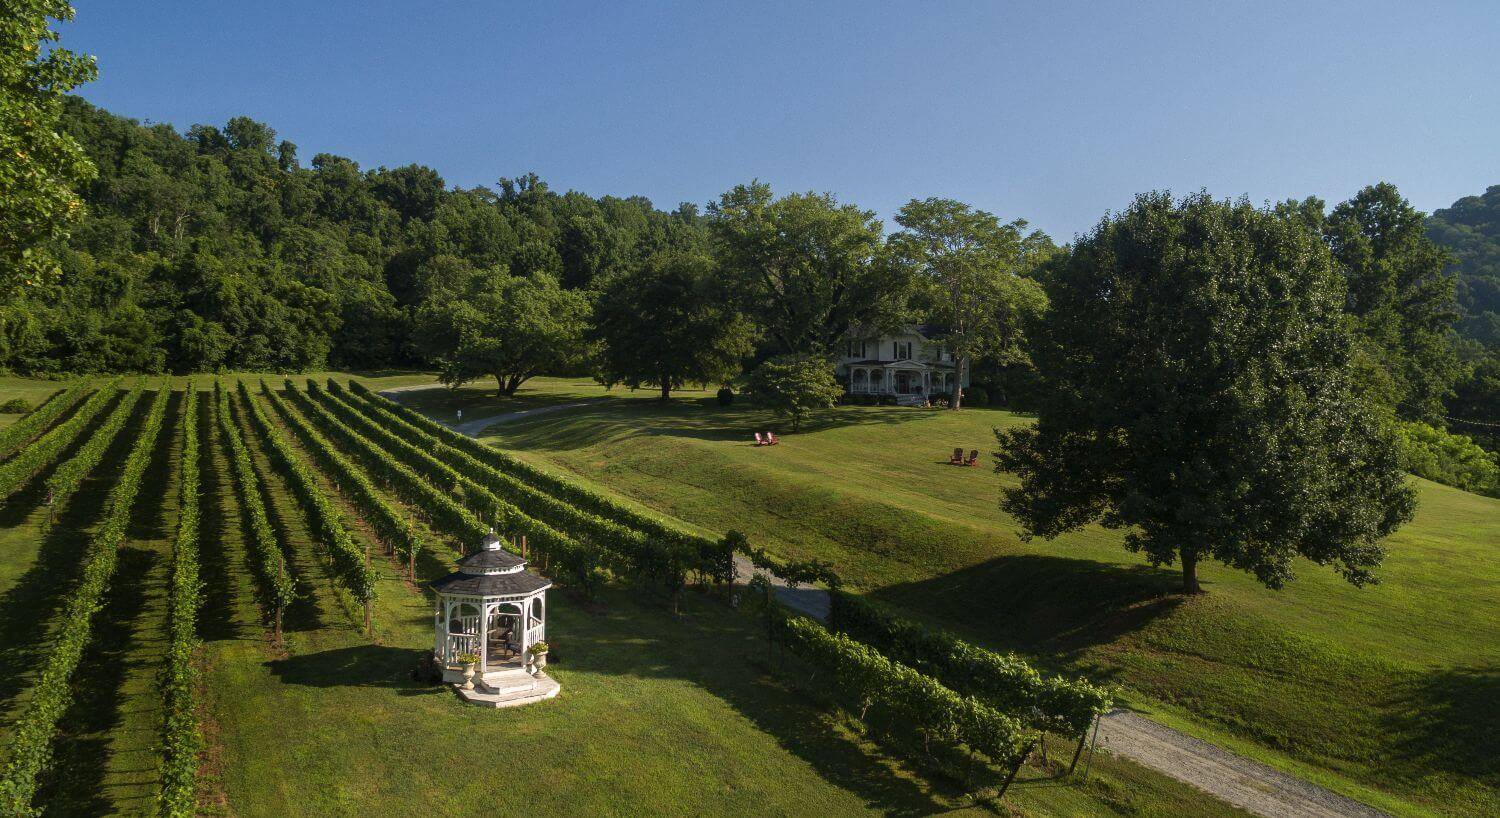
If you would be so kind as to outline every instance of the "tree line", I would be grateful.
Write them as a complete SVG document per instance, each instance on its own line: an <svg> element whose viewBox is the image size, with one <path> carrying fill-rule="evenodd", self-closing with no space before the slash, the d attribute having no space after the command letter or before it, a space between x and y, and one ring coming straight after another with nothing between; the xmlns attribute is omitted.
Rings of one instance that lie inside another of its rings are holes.
<svg viewBox="0 0 1500 818"><path fill-rule="evenodd" d="M664 212L645 199L556 192L531 173L473 189L450 188L436 171L419 165L363 170L351 159L321 153L303 167L295 146L266 125L238 116L221 127L143 125L65 96L59 121L96 171L76 188L83 210L66 237L37 245L55 260L54 272L14 288L4 307L0 365L19 373L357 369L436 367L450 383L490 377L508 395L536 373L594 373L605 383L669 391L684 384L725 384L769 357L832 354L851 330L874 334L914 322L935 325L961 365L974 366L974 380L1023 399L1031 382L1025 329L1046 307L1046 280L1071 252L1040 232L949 199L913 200L900 210L890 235L875 214L824 193L777 195L763 182L738 185L701 209L688 203ZM1330 210L1316 198L1276 206L1324 238L1347 284L1346 310L1359 327L1361 368L1382 399L1408 418L1440 421L1485 354L1456 340L1454 280L1443 271L1449 257L1427 237L1427 222L1392 186L1379 183Z"/></svg>

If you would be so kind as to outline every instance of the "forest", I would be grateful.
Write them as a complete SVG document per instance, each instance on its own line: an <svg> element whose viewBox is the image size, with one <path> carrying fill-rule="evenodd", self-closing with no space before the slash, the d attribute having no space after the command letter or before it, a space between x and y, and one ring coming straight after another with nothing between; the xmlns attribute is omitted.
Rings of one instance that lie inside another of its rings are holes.
<svg viewBox="0 0 1500 818"><path fill-rule="evenodd" d="M59 121L95 169L79 187L85 214L52 246L56 272L19 291L3 308L0 367L18 373L374 370L393 367L438 369L451 384L489 376L505 394L535 374L593 374L607 384L669 389L690 383L734 383L770 357L827 354L851 326L876 330L919 321L967 329L944 339L971 360L974 381L996 399L1024 409L1037 379L1024 345L1026 326L1044 309L1047 276L1070 252L1044 234L949 200L914 200L896 216L892 233L875 214L825 193L776 194L760 181L737 186L703 208L687 202L667 212L646 199L555 191L533 173L499 179L493 187L455 188L425 165L363 169L353 159L322 153L304 164L295 145L266 124L238 116L221 126L142 124L66 95ZM1500 186L1426 217L1383 182L1330 209L1317 198L1279 203L1274 209L1320 233L1348 284L1347 311L1362 340L1361 359L1370 390L1401 419L1463 433L1493 448L1500 411ZM930 248L956 237L985 253L984 270L963 280L968 303L957 300Z"/></svg>

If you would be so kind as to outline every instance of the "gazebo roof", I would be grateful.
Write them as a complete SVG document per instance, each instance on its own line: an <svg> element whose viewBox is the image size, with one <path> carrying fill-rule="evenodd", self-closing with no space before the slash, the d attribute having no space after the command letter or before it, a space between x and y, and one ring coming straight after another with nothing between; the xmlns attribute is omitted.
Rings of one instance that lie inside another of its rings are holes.
<svg viewBox="0 0 1500 818"><path fill-rule="evenodd" d="M477 574L499 571L504 571L524 568L528 564L526 560L519 556L504 550L498 548L479 550L461 559L458 564L461 571Z"/></svg>
<svg viewBox="0 0 1500 818"><path fill-rule="evenodd" d="M431 585L437 593L453 595L492 596L520 596L532 594L550 587L551 581L525 571L499 574L476 574L457 571L437 580Z"/></svg>
<svg viewBox="0 0 1500 818"><path fill-rule="evenodd" d="M483 541L481 549L459 560L458 570L439 579L432 583L433 589L440 594L486 596L507 596L528 595L551 587L550 581L524 570L527 563L525 559L503 549L501 539L492 532Z"/></svg>

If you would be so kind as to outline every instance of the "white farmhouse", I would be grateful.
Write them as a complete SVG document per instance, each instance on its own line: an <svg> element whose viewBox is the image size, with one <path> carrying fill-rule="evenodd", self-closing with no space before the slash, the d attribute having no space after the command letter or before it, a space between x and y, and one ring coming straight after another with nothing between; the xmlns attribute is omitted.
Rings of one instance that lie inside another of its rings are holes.
<svg viewBox="0 0 1500 818"><path fill-rule="evenodd" d="M950 394L956 383L955 362L950 352L934 339L936 330L926 325L909 325L896 334L859 336L863 333L851 333L836 365L836 375L851 395L891 395L902 405L921 405L931 397ZM970 385L965 378L964 388Z"/></svg>

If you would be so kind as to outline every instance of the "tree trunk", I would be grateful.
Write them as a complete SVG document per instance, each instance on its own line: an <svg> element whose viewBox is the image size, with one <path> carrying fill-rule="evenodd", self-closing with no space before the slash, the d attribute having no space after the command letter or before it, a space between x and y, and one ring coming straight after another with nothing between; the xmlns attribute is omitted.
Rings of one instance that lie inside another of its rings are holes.
<svg viewBox="0 0 1500 818"><path fill-rule="evenodd" d="M670 399L671 384L670 379L663 379L661 385L661 393L660 400L665 402Z"/></svg>
<svg viewBox="0 0 1500 818"><path fill-rule="evenodd" d="M1198 594L1203 592L1197 576L1196 570L1198 559L1196 553L1184 551L1181 555L1183 586L1182 591L1187 594Z"/></svg>
<svg viewBox="0 0 1500 818"><path fill-rule="evenodd" d="M968 356L956 356L955 382L949 405L950 410L956 411L960 409L962 401L963 385L968 367Z"/></svg>

